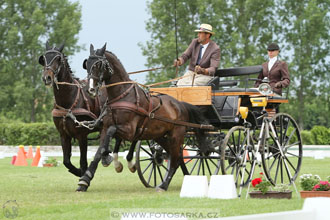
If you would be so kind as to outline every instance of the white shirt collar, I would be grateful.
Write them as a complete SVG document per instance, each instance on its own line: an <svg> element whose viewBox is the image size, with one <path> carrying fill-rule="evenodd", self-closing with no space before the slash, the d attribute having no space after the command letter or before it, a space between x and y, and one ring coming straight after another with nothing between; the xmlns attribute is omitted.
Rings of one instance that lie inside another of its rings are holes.
<svg viewBox="0 0 330 220"><path fill-rule="evenodd" d="M203 46L202 51L201 57L203 57L204 53L206 50L206 49L208 46L210 42L208 42L208 43L203 45L201 44Z"/></svg>
<svg viewBox="0 0 330 220"><path fill-rule="evenodd" d="M274 57L269 59L269 62L275 63L277 59L277 56Z"/></svg>
<svg viewBox="0 0 330 220"><path fill-rule="evenodd" d="M277 56L274 57L269 59L268 66L268 70L269 72L277 60Z"/></svg>

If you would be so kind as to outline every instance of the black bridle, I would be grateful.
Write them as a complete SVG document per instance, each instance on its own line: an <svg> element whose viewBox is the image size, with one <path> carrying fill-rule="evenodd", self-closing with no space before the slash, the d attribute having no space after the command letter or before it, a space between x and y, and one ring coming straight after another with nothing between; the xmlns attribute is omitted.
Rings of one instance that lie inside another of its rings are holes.
<svg viewBox="0 0 330 220"><path fill-rule="evenodd" d="M88 82L90 82L90 79L96 80L98 81L97 85L96 92L97 93L99 89L102 85L104 79L104 75L105 73L109 73L111 78L112 73L113 75L113 70L105 56L101 56L97 55L94 54L89 56L88 60L86 60L86 67L88 75ZM101 65L99 69L100 70L98 76L92 75L92 71L95 66L100 63L101 63Z"/></svg>
<svg viewBox="0 0 330 220"><path fill-rule="evenodd" d="M44 55L40 56L39 59L39 63L41 62L41 58L43 58L44 64L44 65L45 70L50 70L53 72L54 76L53 78L52 76L52 80L56 85L57 89L59 89L58 84L57 86L58 80L58 75L61 70L61 68L65 66L65 60L64 55L60 52L56 50L53 48L54 49L47 50ZM56 58L57 58L60 57L60 64L59 64L57 69L53 69L51 65L52 65ZM47 58L47 54L52 54L50 53L55 53L55 55L54 57L48 56L48 58L52 58L50 60L48 59Z"/></svg>

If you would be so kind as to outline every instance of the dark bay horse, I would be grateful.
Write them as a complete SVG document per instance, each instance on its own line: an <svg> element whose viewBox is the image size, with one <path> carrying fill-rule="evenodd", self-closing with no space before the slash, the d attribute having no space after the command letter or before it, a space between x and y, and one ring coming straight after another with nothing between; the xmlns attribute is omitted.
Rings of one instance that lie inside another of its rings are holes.
<svg viewBox="0 0 330 220"><path fill-rule="evenodd" d="M154 140L165 149L170 156L170 168L168 174L160 185L155 190L160 191L167 190L171 180L177 169L180 165L185 176L188 172L182 158L182 152L181 147L183 143L186 127L178 122L189 123L205 124L206 122L199 109L195 106L177 100L167 95L151 96L130 79L123 66L117 57L113 53L106 51L106 45L102 48L95 51L93 45L91 45L89 58L83 62L83 67L87 69L90 87L92 91L98 91L104 81L107 86L107 92L108 98L107 113L103 119L103 127L101 131L100 145L93 160L85 173L80 179L77 191L86 191L95 174L98 164L101 159L101 152L107 150L108 144L112 137L118 137L127 141L146 140Z"/></svg>
<svg viewBox="0 0 330 220"><path fill-rule="evenodd" d="M52 113L54 123L60 135L63 154L63 163L71 173L79 177L81 177L85 172L88 166L87 159L87 149L88 141L87 137L89 133L99 131L101 127L96 127L91 130L85 127L78 127L74 120L81 121L88 121L95 120L100 115L102 107L106 101L107 97L105 90L99 97L93 97L87 92L88 88L82 81L79 81L73 77L71 70L66 57L62 52L64 45L62 45L58 48L49 46L47 41L45 54L39 57L39 62L44 68L43 74L42 78L46 86L48 85L53 87L54 99L55 101ZM80 168L76 168L71 162L71 155L72 147L71 142L72 138L78 139L80 150ZM102 163L104 166L108 166L111 162L112 159L108 152L103 152ZM114 151L118 151L122 140L118 139Z"/></svg>

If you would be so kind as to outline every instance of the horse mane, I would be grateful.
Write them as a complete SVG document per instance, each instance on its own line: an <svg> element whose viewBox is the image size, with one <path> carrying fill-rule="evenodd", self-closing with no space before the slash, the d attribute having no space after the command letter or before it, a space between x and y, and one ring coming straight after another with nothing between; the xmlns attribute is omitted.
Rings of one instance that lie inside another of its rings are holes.
<svg viewBox="0 0 330 220"><path fill-rule="evenodd" d="M73 73L68 61L68 57L67 56L63 54L63 56L65 60L64 65L65 63L65 67L70 75L71 75L71 77L79 81L80 80L79 77L78 77Z"/></svg>
<svg viewBox="0 0 330 220"><path fill-rule="evenodd" d="M128 76L128 75L123 65L120 60L113 52L109 51L106 50L105 53L108 53L114 62L114 63L111 64L115 66L113 67L115 67L121 70L124 74Z"/></svg>

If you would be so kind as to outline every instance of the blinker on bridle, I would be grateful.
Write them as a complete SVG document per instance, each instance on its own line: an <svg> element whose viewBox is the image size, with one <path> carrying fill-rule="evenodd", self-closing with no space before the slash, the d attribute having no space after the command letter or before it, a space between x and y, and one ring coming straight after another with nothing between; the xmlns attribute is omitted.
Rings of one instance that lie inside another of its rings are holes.
<svg viewBox="0 0 330 220"><path fill-rule="evenodd" d="M62 53L58 51L53 49L46 51L44 56L43 54L43 56L45 63L45 69L47 70L51 70L54 74L53 80L56 85L56 88L59 89L58 84L58 80L57 78L63 64L64 67L64 57ZM57 57L60 57L61 62L57 69L53 69L51 66L54 61ZM55 53L56 55L48 62L46 55L50 53Z"/></svg>
<svg viewBox="0 0 330 220"><path fill-rule="evenodd" d="M93 61L91 66L88 69L88 65L85 67L87 67L88 77L88 82L91 78L98 81L97 89L95 90L99 91L98 90L102 85L102 83L104 78L104 74L107 70L110 74L110 77L113 73L113 70L110 65L107 59L103 56L99 56L94 54L89 56L88 60L96 60L94 61ZM92 75L92 70L98 63L101 63L99 76L96 76Z"/></svg>

